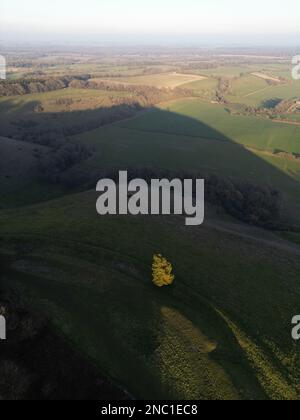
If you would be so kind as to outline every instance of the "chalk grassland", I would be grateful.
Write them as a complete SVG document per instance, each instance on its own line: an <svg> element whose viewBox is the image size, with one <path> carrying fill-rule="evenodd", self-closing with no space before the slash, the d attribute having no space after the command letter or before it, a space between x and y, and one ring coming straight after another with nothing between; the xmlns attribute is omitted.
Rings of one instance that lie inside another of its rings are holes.
<svg viewBox="0 0 300 420"><path fill-rule="evenodd" d="M16 287L36 305L52 317L56 326L82 351L137 398L236 399L258 399L263 398L286 399L299 398L299 352L290 337L290 316L297 312L300 291L298 286L299 258L253 241L217 232L205 225L198 230L188 230L176 219L116 217L98 217L95 211L96 193L84 193L29 208L0 214L1 252L9 254L15 261L5 278L10 287ZM160 251L173 262L176 279L174 287L159 291L151 283L151 263L153 254ZM21 258L13 253L23 247L24 251Z"/></svg>
<svg viewBox="0 0 300 420"><path fill-rule="evenodd" d="M157 119L153 129L155 131L157 127L161 127L160 131L195 136L199 136L199 123L211 130L214 129L224 136L236 143L264 150L272 151L276 149L280 149L292 153L300 153L300 144L298 140L300 132L300 128L296 126L290 126L287 124L278 124L270 120L265 120L254 117L230 115L224 106L221 105L217 106L209 104L204 104L196 100L180 100L171 104L168 108L171 113L168 118L164 121ZM151 132L151 126L153 122L145 116L131 122L137 126L139 123L144 124ZM182 126L182 121L177 125L173 125L177 115L185 117L186 125ZM124 124L130 128L131 121ZM207 137L206 133L202 133L202 137ZM145 123L147 118L149 124ZM174 121L172 118L172 113L174 116ZM124 126L122 122L119 125ZM150 116L154 117L154 113Z"/></svg>
<svg viewBox="0 0 300 420"><path fill-rule="evenodd" d="M267 101L273 99L282 100L286 100L300 98L300 85L299 81L291 81L276 85L269 85L262 79L254 81L254 76L245 76L232 82L231 91L228 96L228 99L234 102L242 103L253 106L262 106Z"/></svg>
<svg viewBox="0 0 300 420"><path fill-rule="evenodd" d="M257 92L266 89L270 88L270 87L265 80L257 78L250 74L246 74L241 77L236 79L231 82L229 98L234 100L234 96L237 96L241 101L241 97L244 100L245 97L251 96Z"/></svg>
<svg viewBox="0 0 300 420"><path fill-rule="evenodd" d="M33 203L45 201L61 196L66 193L65 189L55 185L49 185L45 186L38 181L39 172L37 166L37 154L50 153L47 147L15 140L8 138L0 137L0 155L1 159L0 172L0 192L1 196L0 209L11 207L19 207Z"/></svg>
<svg viewBox="0 0 300 420"><path fill-rule="evenodd" d="M234 78L253 73L259 73L266 74L275 78L284 77L285 79L292 80L291 72L292 68L292 64L286 60L281 63L269 63L266 61L262 60L262 62L252 63L245 63L244 65L234 64L230 65L230 64L217 65L217 66L211 68L198 70L197 72L207 76L222 77Z"/></svg>
<svg viewBox="0 0 300 420"><path fill-rule="evenodd" d="M165 73L149 75L144 76L128 77L120 77L116 79L109 80L118 83L130 84L141 85L152 86L160 88L164 87L171 88L175 88L190 82L194 81L198 81L205 80L205 77L192 74L182 74L173 72L171 73Z"/></svg>

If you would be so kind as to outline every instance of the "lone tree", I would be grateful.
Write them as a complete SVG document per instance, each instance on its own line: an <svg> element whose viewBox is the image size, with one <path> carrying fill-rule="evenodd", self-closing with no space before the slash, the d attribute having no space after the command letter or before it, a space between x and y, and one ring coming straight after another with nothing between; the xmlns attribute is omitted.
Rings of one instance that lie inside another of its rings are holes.
<svg viewBox="0 0 300 420"><path fill-rule="evenodd" d="M172 267L171 263L169 262L159 254L153 256L152 272L153 274L153 284L158 287L168 286L172 284L174 281L175 277L172 273L173 268Z"/></svg>

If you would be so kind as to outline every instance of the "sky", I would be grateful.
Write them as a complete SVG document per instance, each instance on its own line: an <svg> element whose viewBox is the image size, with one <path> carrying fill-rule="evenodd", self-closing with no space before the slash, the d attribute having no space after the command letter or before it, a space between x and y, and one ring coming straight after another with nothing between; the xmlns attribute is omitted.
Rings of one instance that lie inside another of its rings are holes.
<svg viewBox="0 0 300 420"><path fill-rule="evenodd" d="M1 0L0 7L0 30L2 36L13 34L21 39L28 37L44 37L75 36L82 39L98 35L117 37L132 37L140 35L142 39L151 38L156 39L170 37L192 39L201 36L222 37L262 37L283 36L283 38L292 40L295 35L300 33L300 0L294 0L183 0L43 0Z"/></svg>

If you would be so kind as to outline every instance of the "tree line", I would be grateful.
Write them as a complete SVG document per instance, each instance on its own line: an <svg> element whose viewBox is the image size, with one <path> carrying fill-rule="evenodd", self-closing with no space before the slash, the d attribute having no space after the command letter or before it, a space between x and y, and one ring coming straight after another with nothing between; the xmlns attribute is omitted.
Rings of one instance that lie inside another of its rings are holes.
<svg viewBox="0 0 300 420"><path fill-rule="evenodd" d="M24 78L16 80L10 80L0 81L0 96L16 96L28 94L41 93L57 90L63 89L68 87L72 80L77 79L81 80L90 76L88 75L84 75L80 76L71 76L58 77L40 78Z"/></svg>
<svg viewBox="0 0 300 420"><path fill-rule="evenodd" d="M37 153L36 157L38 160L38 170L39 176L41 180L53 183L58 183L60 180L60 175L65 171L77 164L87 159L92 156L92 150L86 146L70 143L66 143L57 148L46 153Z"/></svg>
<svg viewBox="0 0 300 420"><path fill-rule="evenodd" d="M279 191L271 186L262 186L251 182L230 177L212 174L196 174L194 173L147 169L132 169L128 170L128 174L129 180L137 178L141 178L150 183L153 178L163 179L162 178L170 179L178 178L182 180L187 179L205 179L205 198L206 202L221 209L236 219L248 224L254 225L273 230L279 229L282 225L282 212L283 204L282 197ZM118 172L105 170L107 171L99 171L99 178L109 178L118 181ZM87 173L85 179L85 187L93 188L95 183L95 173L88 182Z"/></svg>
<svg viewBox="0 0 300 420"><path fill-rule="evenodd" d="M91 79L87 80L80 80L76 79L78 80L74 80L70 83L70 87L81 89L93 89L105 91L110 92L120 92L129 93L133 94L135 98L135 102L142 106L151 106L164 101L171 100L183 97L192 96L192 92L188 89L178 88L170 89L172 88L158 88L153 86L143 85L133 85L118 83L111 83L99 80L95 80Z"/></svg>

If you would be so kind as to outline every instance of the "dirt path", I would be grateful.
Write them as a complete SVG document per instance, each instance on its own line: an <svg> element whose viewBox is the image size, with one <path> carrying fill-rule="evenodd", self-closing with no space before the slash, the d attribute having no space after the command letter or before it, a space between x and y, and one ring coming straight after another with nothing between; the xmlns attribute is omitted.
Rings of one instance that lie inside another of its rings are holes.
<svg viewBox="0 0 300 420"><path fill-rule="evenodd" d="M268 86L262 89L257 90L248 94L242 97L246 98L254 95L257 93L258 93L262 92L271 88L273 86Z"/></svg>

